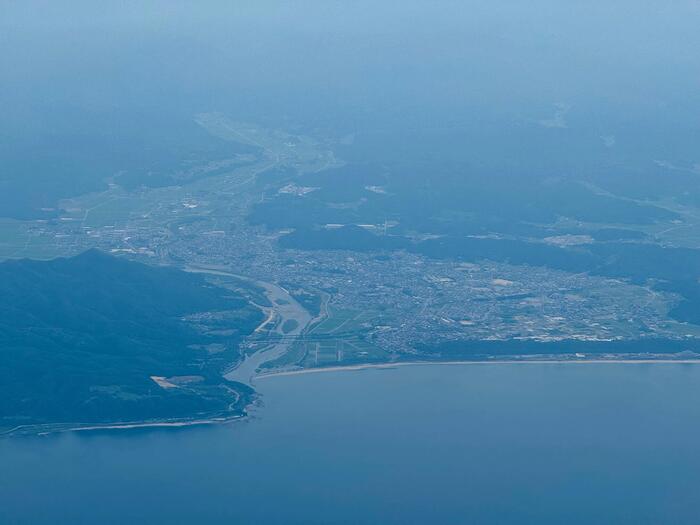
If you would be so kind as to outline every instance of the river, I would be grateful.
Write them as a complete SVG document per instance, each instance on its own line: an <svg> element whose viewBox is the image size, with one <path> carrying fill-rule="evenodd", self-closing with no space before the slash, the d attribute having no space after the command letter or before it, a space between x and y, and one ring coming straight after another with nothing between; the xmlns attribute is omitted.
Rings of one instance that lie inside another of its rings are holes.
<svg viewBox="0 0 700 525"><path fill-rule="evenodd" d="M243 360L224 374L226 379L250 385L254 380L261 366L265 363L274 361L288 352L295 340L309 325L314 320L308 311L282 287L274 283L256 280L227 271L218 267L194 266L188 266L187 271L195 273L202 273L244 280L260 288L268 300L271 306L264 309L265 313L268 317L263 324L274 323L274 327L270 332L272 342L254 353L246 355ZM293 327L285 330L285 322L294 322Z"/></svg>

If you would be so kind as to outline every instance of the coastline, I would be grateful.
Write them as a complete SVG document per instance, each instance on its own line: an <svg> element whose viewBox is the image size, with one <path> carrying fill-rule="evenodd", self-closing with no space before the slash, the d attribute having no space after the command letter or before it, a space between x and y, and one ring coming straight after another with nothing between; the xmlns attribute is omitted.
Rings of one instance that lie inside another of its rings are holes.
<svg viewBox="0 0 700 525"><path fill-rule="evenodd" d="M249 415L245 412L231 416L214 417L201 419L184 419L178 420L117 422L100 424L69 424L25 425L12 428L0 434L0 439L18 436L45 436L70 432L100 431L124 430L158 428L177 428L194 426L217 425L229 423L246 418Z"/></svg>
<svg viewBox="0 0 700 525"><path fill-rule="evenodd" d="M282 369L253 376L253 380L287 376L339 372L356 372L366 370L386 370L414 366L459 366L482 365L594 365L598 364L625 365L668 365L673 364L700 365L700 359L636 358L625 358L617 356L606 359L521 359L428 361L410 361L374 363L301 369ZM0 439L18 436L45 436L70 432L101 431L115 431L139 429L172 428L212 425L220 425L247 419L249 415L248 409L255 404L251 401L242 412L235 415L193 419L180 419L176 420L119 422L99 424L80 424L72 423L40 425L23 425L0 432Z"/></svg>
<svg viewBox="0 0 700 525"><path fill-rule="evenodd" d="M144 428L173 428L222 424L230 422L246 417L246 415L237 415L237 416L217 418L175 421L149 422L124 422L100 425L82 426L37 433L37 435L45 435L64 432L97 431L102 430L124 430Z"/></svg>
<svg viewBox="0 0 700 525"><path fill-rule="evenodd" d="M614 358L612 359L544 359L540 360L534 359L512 360L483 360L479 361L469 360L437 361L409 361L389 363L363 364L353 365L274 371L254 376L256 380L274 377L300 375L318 373L359 371L373 369L391 369L408 366L445 366L474 365L500 365L509 364L513 365L538 364L556 365L565 364L696 364L700 364L700 359L634 359Z"/></svg>

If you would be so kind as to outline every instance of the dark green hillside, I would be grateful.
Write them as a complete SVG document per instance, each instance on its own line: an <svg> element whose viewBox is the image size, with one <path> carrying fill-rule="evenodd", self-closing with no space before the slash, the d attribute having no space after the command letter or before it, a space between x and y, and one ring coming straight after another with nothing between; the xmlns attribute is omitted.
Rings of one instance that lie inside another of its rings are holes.
<svg viewBox="0 0 700 525"><path fill-rule="evenodd" d="M677 218L676 213L651 205L645 205L596 193L584 184L564 178L552 178L545 174L528 176L503 172L484 172L459 164L442 163L425 165L419 163L411 165L396 164L391 169L361 164L304 175L297 180L300 185L319 189L302 197L269 193L268 198L255 205L249 218L252 224L264 224L272 228L311 228L331 223L382 224L386 219L398 223L393 233L421 232L448 235L481 235L494 233L542 238L553 234L550 230L539 225L552 224L563 217L589 223L606 224L648 225Z"/></svg>
<svg viewBox="0 0 700 525"><path fill-rule="evenodd" d="M167 268L158 268L115 258L94 250L75 257L44 262L27 260L0 263L0 385L0 428L28 424L73 422L84 423L189 417L205 414L226 413L237 396L227 388L220 374L222 367L236 359L241 338L251 332L260 319L260 313L239 296L206 283L201 276ZM161 388L150 376L168 378L175 387ZM226 337L210 333L226 328Z"/></svg>

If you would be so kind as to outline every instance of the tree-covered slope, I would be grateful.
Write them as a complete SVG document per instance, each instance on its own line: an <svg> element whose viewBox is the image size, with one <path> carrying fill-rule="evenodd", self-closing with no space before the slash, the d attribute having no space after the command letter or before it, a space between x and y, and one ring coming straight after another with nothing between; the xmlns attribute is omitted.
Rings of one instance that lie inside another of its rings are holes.
<svg viewBox="0 0 700 525"><path fill-rule="evenodd" d="M238 396L221 377L221 368L237 358L240 339L250 333L259 321L260 313L237 294L208 284L201 276L169 268L154 267L117 258L92 250L75 257L43 261L23 260L0 263L0 428L25 424L103 422L192 417L204 414L226 413ZM167 378L159 385L153 378Z"/></svg>

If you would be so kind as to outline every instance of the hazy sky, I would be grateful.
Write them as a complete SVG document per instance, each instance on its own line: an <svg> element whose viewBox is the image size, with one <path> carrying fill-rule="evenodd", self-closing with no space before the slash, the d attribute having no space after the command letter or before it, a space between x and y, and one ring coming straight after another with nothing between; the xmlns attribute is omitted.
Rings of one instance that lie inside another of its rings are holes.
<svg viewBox="0 0 700 525"><path fill-rule="evenodd" d="M678 98L690 97L696 105L700 83L699 5L698 1L534 2L404 2L339 2L317 1L277 2L124 2L4 2L0 15L2 94L5 101L59 102L90 106L149 103L203 105L224 103L234 107L295 111L297 106L315 102L325 109L341 103L376 109L394 105L399 107L495 104L514 106L530 101L560 100L572 105L595 98L622 106L635 105L640 98L655 97L658 103L683 104Z"/></svg>
<svg viewBox="0 0 700 525"><path fill-rule="evenodd" d="M402 1L188 2L4 2L0 8L0 103L3 113L0 135L6 149L22 151L42 150L48 142L64 151L84 147L86 137L104 134L106 142L129 141L147 144L176 118L188 123L198 111L222 111L238 119L295 129L304 128L316 136L379 133L364 145L399 159L407 152L445 147L435 155L462 155L457 161L504 159L514 165L548 162L552 171L560 172L568 158L592 158L590 153L619 156L599 162L651 165L657 158L691 166L700 161L696 154L700 114L700 1L560 1ZM532 126L549 130L549 137L567 136L568 143L547 143L547 154L539 154L542 141L523 147L522 137L530 137ZM457 132L429 138L401 136L410 132L454 128ZM370 151L357 148L358 159ZM75 135L73 143L60 144Z"/></svg>

